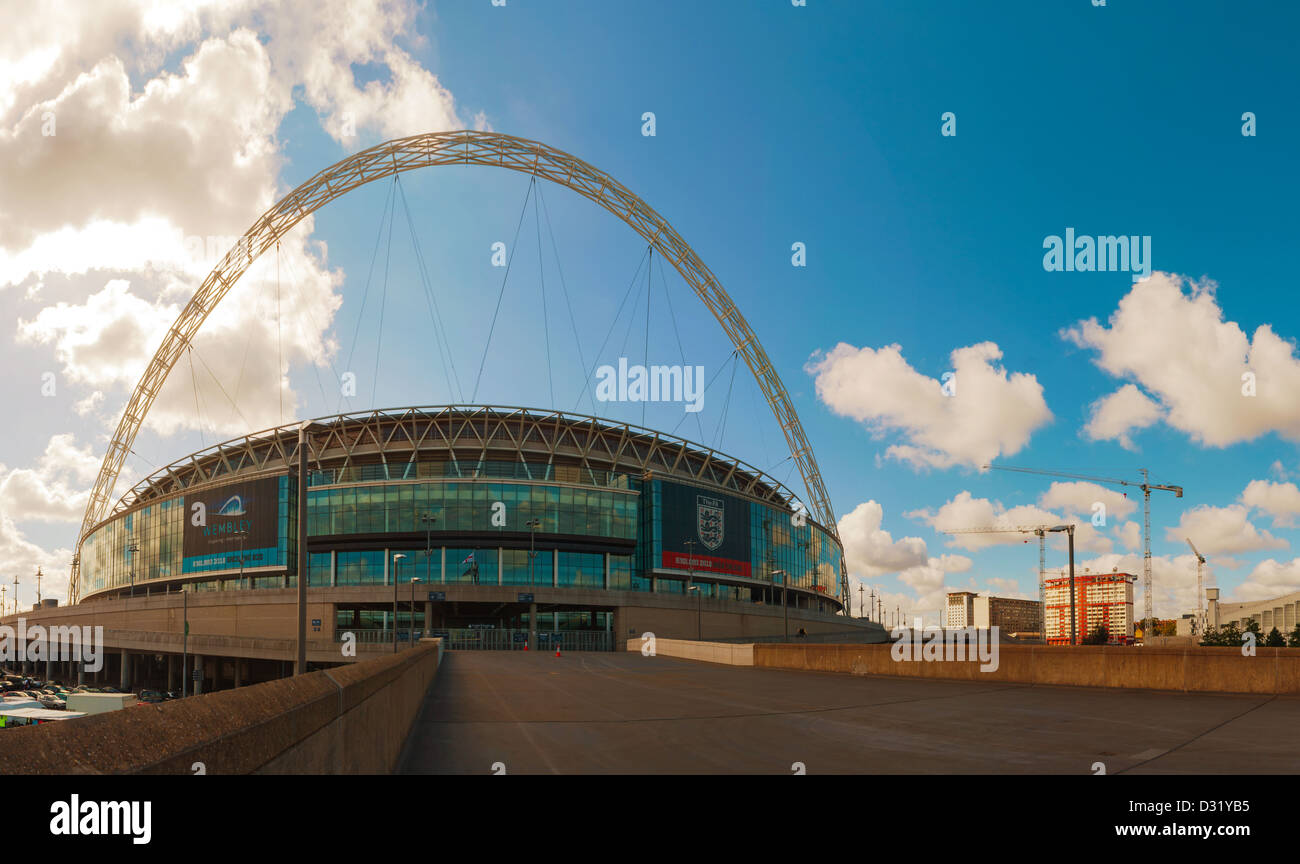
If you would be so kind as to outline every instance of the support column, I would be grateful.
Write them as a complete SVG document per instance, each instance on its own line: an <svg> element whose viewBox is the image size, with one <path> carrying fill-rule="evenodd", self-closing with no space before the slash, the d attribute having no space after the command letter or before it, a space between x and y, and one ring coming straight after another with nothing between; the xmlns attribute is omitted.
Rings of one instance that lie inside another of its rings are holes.
<svg viewBox="0 0 1300 864"><path fill-rule="evenodd" d="M76 667L77 671L77 685L83 685L86 683L85 678L85 663L77 663Z"/></svg>
<svg viewBox="0 0 1300 864"><path fill-rule="evenodd" d="M54 675L54 662L49 656L49 647L47 643L47 655L45 663L45 669L44 678L47 683L53 679Z"/></svg>
<svg viewBox="0 0 1300 864"><path fill-rule="evenodd" d="M424 633L426 638L429 638L433 628L432 617L433 605L432 601L425 600L424 609Z"/></svg>
<svg viewBox="0 0 1300 864"><path fill-rule="evenodd" d="M177 666L176 662L177 656L169 653L167 660L167 687L168 691L177 691L180 689L177 682L176 670Z"/></svg>
<svg viewBox="0 0 1300 864"><path fill-rule="evenodd" d="M192 692L196 695L200 695L203 691L204 661L204 656L195 654L194 657L194 678Z"/></svg>
<svg viewBox="0 0 1300 864"><path fill-rule="evenodd" d="M131 681L130 677L131 663L131 656L126 649L121 649L120 654L121 662L120 689L125 692L129 692Z"/></svg>
<svg viewBox="0 0 1300 864"><path fill-rule="evenodd" d="M531 650L538 650L537 637L537 604L534 602L529 604L529 628L528 645Z"/></svg>
<svg viewBox="0 0 1300 864"><path fill-rule="evenodd" d="M237 689L243 685L242 667L243 661L241 658L235 658L233 662L234 664L234 687Z"/></svg>

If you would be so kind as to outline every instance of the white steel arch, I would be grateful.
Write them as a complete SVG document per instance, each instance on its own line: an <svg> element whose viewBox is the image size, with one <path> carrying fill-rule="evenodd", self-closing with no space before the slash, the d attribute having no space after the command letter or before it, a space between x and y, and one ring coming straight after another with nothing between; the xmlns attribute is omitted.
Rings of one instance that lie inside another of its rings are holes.
<svg viewBox="0 0 1300 864"><path fill-rule="evenodd" d="M79 595L80 548L89 532L103 519L120 470L147 413L171 371L212 310L260 255L304 218L336 198L366 183L418 168L440 165L474 165L504 168L548 180L575 191L622 219L672 264L722 326L760 386L784 434L807 490L810 513L838 539L835 516L814 456L789 395L759 341L719 281L672 226L652 208L608 174L567 153L535 141L492 132L458 131L418 135L386 142L354 154L317 173L264 212L205 279L171 327L131 395L103 461L85 511L70 576L69 601L75 603ZM849 602L847 571L841 555L841 589L846 610Z"/></svg>

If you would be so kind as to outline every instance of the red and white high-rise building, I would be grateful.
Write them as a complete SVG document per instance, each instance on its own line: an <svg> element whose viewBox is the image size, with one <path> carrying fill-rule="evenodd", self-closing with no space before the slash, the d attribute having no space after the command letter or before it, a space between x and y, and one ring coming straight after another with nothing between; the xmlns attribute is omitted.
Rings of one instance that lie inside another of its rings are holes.
<svg viewBox="0 0 1300 864"><path fill-rule="evenodd" d="M1075 644L1082 644L1085 638L1100 626L1105 626L1108 636L1107 644L1132 645L1134 640L1134 624L1133 586L1137 577L1129 573L1112 572L1108 573L1075 573ZM1071 617L1069 577L1045 579L1046 625L1048 644L1071 645L1070 631Z"/></svg>

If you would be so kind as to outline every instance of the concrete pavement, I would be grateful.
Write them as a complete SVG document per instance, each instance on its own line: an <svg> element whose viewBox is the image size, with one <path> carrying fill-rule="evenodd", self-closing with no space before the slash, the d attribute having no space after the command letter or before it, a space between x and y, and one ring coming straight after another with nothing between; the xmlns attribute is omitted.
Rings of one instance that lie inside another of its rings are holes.
<svg viewBox="0 0 1300 864"><path fill-rule="evenodd" d="M1094 773L1093 763L1103 762L1107 773L1294 773L1300 770L1300 698L1123 690L889 678L725 666L624 652L598 653L449 652L403 752L401 773L489 774L504 773L795 773L800 762L808 773Z"/></svg>

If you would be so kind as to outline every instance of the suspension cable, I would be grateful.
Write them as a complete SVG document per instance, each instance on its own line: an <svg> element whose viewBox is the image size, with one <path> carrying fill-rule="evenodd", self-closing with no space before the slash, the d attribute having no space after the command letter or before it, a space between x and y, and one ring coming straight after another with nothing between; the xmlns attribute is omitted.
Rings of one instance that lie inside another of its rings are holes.
<svg viewBox="0 0 1300 864"><path fill-rule="evenodd" d="M676 341L679 347L679 351L684 377L687 373L688 368L685 356L683 344L671 300L670 294L665 276L665 268L661 265L660 272L660 279L666 302L668 307ZM699 440L702 444L705 439L705 435L700 418L700 411L692 412L695 416L699 433Z"/></svg>
<svg viewBox="0 0 1300 864"><path fill-rule="evenodd" d="M543 192L544 184L537 187L537 195L541 202L542 212L547 224L553 254L556 264L566 308L572 329L580 363L580 371L584 374L583 380L583 392L587 394L595 414L595 408L594 399L590 396L589 381L585 374L587 367L582 349L581 340L572 308L552 225Z"/></svg>
<svg viewBox="0 0 1300 864"><path fill-rule="evenodd" d="M324 334L324 329L320 327L314 312L314 305L309 302L304 285L306 280L301 278L294 268L291 256L284 261L291 271L290 276L290 284L295 287L299 307L305 309L308 316L314 332ZM320 374L319 364L312 362L311 366L322 398L322 410L328 410L328 401ZM326 353L322 351L333 377L337 381L338 377L332 361L328 359Z"/></svg>
<svg viewBox="0 0 1300 864"><path fill-rule="evenodd" d="M389 186L384 205L384 211L381 215L380 223L364 288L361 306L358 312L357 322L344 371L346 375L352 369L352 362L368 296L369 289L377 256L378 248L383 236L384 221L392 199L394 187ZM340 386L340 394L338 402L336 412L341 411L343 400L348 397L344 396L344 389Z"/></svg>
<svg viewBox="0 0 1300 864"><path fill-rule="evenodd" d="M279 239L276 243L276 290L277 312L276 318L277 328L277 355L276 384L279 407L280 425L284 424L283 403L283 383L281 378L283 366L283 357L281 327L281 304Z"/></svg>
<svg viewBox="0 0 1300 864"><path fill-rule="evenodd" d="M202 418L199 403L198 387L193 364L193 344L187 344L189 361L195 402L196 419L202 445L202 449L206 449L205 437L203 433Z"/></svg>
<svg viewBox="0 0 1300 864"><path fill-rule="evenodd" d="M722 443L722 437L725 427L727 419L739 361L739 353L733 353L732 372L728 389L723 408L719 418L719 423L715 433L715 449L721 449Z"/></svg>
<svg viewBox="0 0 1300 864"><path fill-rule="evenodd" d="M652 295L653 247L647 264L646 297L646 315L643 360L643 370L649 371L648 355L650 340L651 302ZM648 392L642 402L641 427L646 427L646 412L649 400Z"/></svg>
<svg viewBox="0 0 1300 864"><path fill-rule="evenodd" d="M527 189L514 236L507 259L507 263L493 316L471 398L471 402L477 402L477 395L497 320L517 245L519 234L532 190L536 182L536 177L532 176L530 183Z"/></svg>
<svg viewBox="0 0 1300 864"><path fill-rule="evenodd" d="M384 342L383 335L384 317L389 275L389 267L391 259L391 247L395 214L396 193L394 195L393 207L388 222L388 234L383 282L382 287L378 327L376 338L376 357L373 375L371 395L372 404L378 404L377 389L377 383L380 364L381 353ZM399 175L394 173L394 187L399 188Z"/></svg>
<svg viewBox="0 0 1300 864"><path fill-rule="evenodd" d="M550 399L548 404L552 405L556 404L555 399L549 331L549 319L545 283L538 197L534 195L533 199L534 211L534 218L536 230L539 273L543 315L543 326L546 352L548 387Z"/></svg>
<svg viewBox="0 0 1300 864"><path fill-rule="evenodd" d="M717 365L717 369L701 393L701 397L705 394L725 367L726 363L738 354L739 349L734 349ZM688 413L683 411L683 416L669 433L675 435L678 429L685 420ZM704 441L698 442L703 445ZM699 413L697 412L689 412L690 413Z"/></svg>
<svg viewBox="0 0 1300 864"><path fill-rule="evenodd" d="M463 402L463 393L454 364L454 354L436 298L416 231L403 188L399 184L398 189L402 200L427 306L434 324L434 336L448 389L449 396ZM453 389L453 378L456 384ZM444 359L444 345L446 354Z"/></svg>
<svg viewBox="0 0 1300 864"><path fill-rule="evenodd" d="M612 335L623 310L631 293L633 286L639 284L639 275L651 248L648 244L645 253L643 253L614 318L601 345L594 358L587 376L588 380L594 376L596 367L609 339ZM574 411L578 408L581 398L581 393L574 405ZM593 399L593 413L595 410L595 404Z"/></svg>

